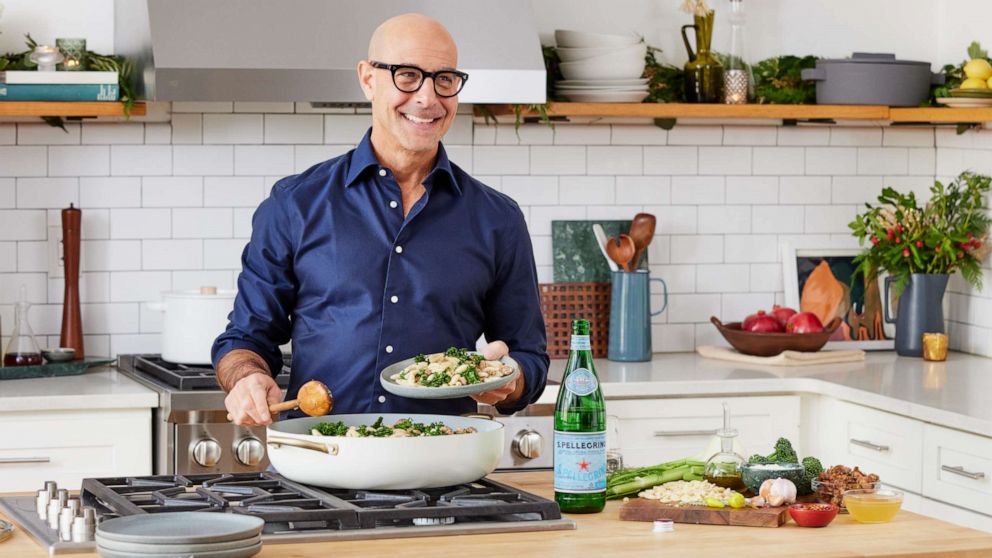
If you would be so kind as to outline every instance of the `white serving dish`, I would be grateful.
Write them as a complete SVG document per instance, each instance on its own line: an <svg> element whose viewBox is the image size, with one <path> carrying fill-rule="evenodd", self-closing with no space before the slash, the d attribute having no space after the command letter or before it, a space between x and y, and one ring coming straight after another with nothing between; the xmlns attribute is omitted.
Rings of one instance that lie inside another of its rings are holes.
<svg viewBox="0 0 992 558"><path fill-rule="evenodd" d="M643 59L647 51L647 44L642 42L633 45L618 47L569 48L565 47L560 47L556 49L560 60L563 62L568 62L584 60L606 56L635 56Z"/></svg>
<svg viewBox="0 0 992 558"><path fill-rule="evenodd" d="M593 103L604 102L629 102L633 103L640 102L647 96L648 91L623 91L619 92L609 91L600 91L596 92L584 91L562 91L562 96L573 102L589 102Z"/></svg>
<svg viewBox="0 0 992 558"><path fill-rule="evenodd" d="M619 34L615 34L592 32L573 30L565 30L559 29L555 31L555 38L557 46L569 48L581 48L619 46L624 46L636 44L642 40L640 37L631 33Z"/></svg>
<svg viewBox="0 0 992 558"><path fill-rule="evenodd" d="M640 78L644 71L645 63L644 58L638 59L630 57L616 61L605 56L593 59L574 62L564 62L559 65L562 75L568 80L594 80L633 79Z"/></svg>

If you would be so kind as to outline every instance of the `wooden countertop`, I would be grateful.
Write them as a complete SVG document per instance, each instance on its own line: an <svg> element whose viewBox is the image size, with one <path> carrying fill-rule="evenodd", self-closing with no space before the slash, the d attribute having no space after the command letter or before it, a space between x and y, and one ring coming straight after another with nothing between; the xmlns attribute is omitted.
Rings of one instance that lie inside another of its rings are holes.
<svg viewBox="0 0 992 558"><path fill-rule="evenodd" d="M326 557L413 556L496 558L532 556L656 556L662 553L668 556L690 556L694 558L740 556L825 558L830 557L904 557L923 558L949 556L973 558L992 556L992 535L902 511L891 523L874 525L859 524L847 515L839 515L831 525L823 529L800 528L791 522L779 528L708 526L676 524L674 533L652 533L652 524L645 522L622 522L617 519L618 502L609 502L605 511L599 514L569 516L578 523L578 530L314 543L266 545L258 557L322 558ZM551 473L498 473L493 478L547 497L552 497ZM11 538L0 544L0 557L46 557L48 553L20 529ZM97 554L74 554L73 557L90 558Z"/></svg>

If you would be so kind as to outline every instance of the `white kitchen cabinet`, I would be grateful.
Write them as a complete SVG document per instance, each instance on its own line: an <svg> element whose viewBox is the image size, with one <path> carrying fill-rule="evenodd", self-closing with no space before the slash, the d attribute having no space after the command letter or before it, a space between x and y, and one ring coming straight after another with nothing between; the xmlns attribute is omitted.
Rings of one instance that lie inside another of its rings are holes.
<svg viewBox="0 0 992 558"><path fill-rule="evenodd" d="M851 467L858 466L862 472L879 474L881 483L918 493L922 490L922 471L921 462L923 439L923 422L830 398L824 398L819 402L818 422L820 457L825 467L841 464Z"/></svg>
<svg viewBox="0 0 992 558"><path fill-rule="evenodd" d="M697 454L706 447L716 430L722 426L722 402L728 402L733 426L740 434L738 441L746 457L754 453L770 453L777 439L782 436L798 443L800 412L800 396L756 396L751 397L676 398L668 399L608 399L606 403L607 415L615 416L619 427L619 439L614 441L614 433L610 432L611 445L620 449L626 466L645 466L678 459Z"/></svg>
<svg viewBox="0 0 992 558"><path fill-rule="evenodd" d="M923 495L927 497L972 510L989 512L989 503L992 499L992 438L966 433L938 426L927 424L924 429L923 478Z"/></svg>
<svg viewBox="0 0 992 558"><path fill-rule="evenodd" d="M151 411L147 408L117 409L8 412L0 413L0 492L40 489L46 480L56 480L61 488L78 489L84 477L151 475Z"/></svg>

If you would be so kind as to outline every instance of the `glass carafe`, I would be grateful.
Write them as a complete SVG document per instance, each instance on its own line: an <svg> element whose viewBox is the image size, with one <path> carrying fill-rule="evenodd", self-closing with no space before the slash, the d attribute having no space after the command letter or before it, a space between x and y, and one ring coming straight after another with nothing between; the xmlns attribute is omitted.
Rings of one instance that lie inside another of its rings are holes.
<svg viewBox="0 0 992 558"><path fill-rule="evenodd" d="M28 321L28 312L31 304L26 301L26 289L22 285L20 300L16 306L14 327L4 355L3 366L25 366L42 364L41 351Z"/></svg>
<svg viewBox="0 0 992 558"><path fill-rule="evenodd" d="M743 7L743 0L730 0L730 11L728 19L730 30L730 47L724 72L724 103L729 104L747 104L753 96L754 88L754 78L750 66L746 63L745 46L745 17Z"/></svg>
<svg viewBox="0 0 992 558"><path fill-rule="evenodd" d="M711 51L711 45L715 12L711 9L704 15L694 15L694 25L686 25L681 28L682 37L690 59L684 66L685 80L685 94L687 102L694 103L718 103L723 101L723 67ZM693 51L686 33L686 28L694 28L696 52Z"/></svg>
<svg viewBox="0 0 992 558"><path fill-rule="evenodd" d="M742 477L741 467L746 460L733 449L734 439L739 433L730 427L730 417L728 404L723 402L723 428L717 431L717 436L721 437L721 451L711 457L706 463L704 469L704 476L705 480L722 487L740 491L745 489Z"/></svg>

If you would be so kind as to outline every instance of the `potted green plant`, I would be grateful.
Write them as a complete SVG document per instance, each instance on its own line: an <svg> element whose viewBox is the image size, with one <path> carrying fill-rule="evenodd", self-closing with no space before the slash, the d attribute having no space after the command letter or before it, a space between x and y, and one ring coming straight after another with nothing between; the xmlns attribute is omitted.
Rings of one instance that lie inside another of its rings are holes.
<svg viewBox="0 0 992 558"><path fill-rule="evenodd" d="M891 300L888 293L890 284L894 284L894 292L899 298L897 313L895 348L901 356L922 356L922 333L944 332L942 301L949 275L959 271L967 282L980 289L982 278L981 260L991 251L988 242L990 219L985 200L992 181L988 176L964 172L947 186L936 180L930 190L932 198L921 207L914 193L903 194L888 186L878 197L878 205L866 204L867 211L857 216L849 225L862 246L868 246L854 260L864 277L871 278L884 271L890 274L885 283L885 302ZM886 304L886 321L893 321L889 315Z"/></svg>

